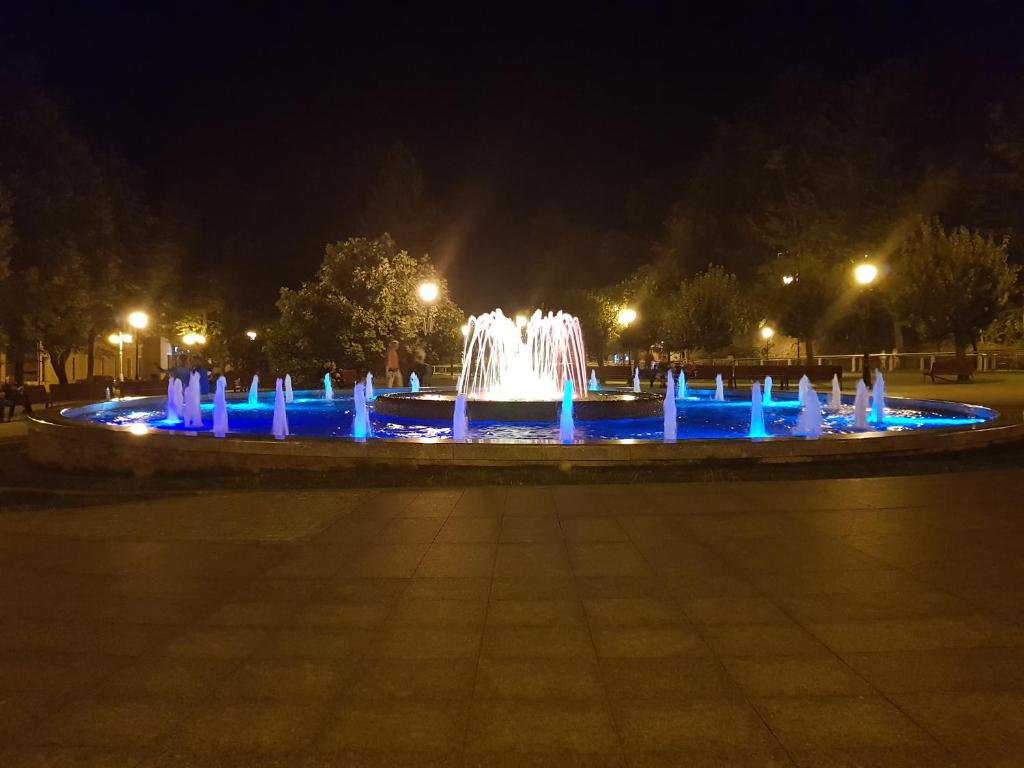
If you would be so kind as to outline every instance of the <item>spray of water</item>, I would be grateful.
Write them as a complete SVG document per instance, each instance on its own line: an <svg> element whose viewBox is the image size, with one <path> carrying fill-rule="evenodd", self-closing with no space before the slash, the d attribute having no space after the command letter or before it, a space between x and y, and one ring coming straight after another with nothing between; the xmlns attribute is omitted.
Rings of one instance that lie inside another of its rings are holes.
<svg viewBox="0 0 1024 768"><path fill-rule="evenodd" d="M586 360L579 320L564 312L542 314L539 310L522 326L498 309L469 319L463 354L463 370L458 381L457 391L471 399L528 400L557 400L561 397L563 381L570 381L579 397L586 397Z"/></svg>
<svg viewBox="0 0 1024 768"><path fill-rule="evenodd" d="M756 438L767 437L767 433L764 424L762 394L760 382L756 381L752 384L751 407L751 416L749 433L749 437Z"/></svg>
<svg viewBox="0 0 1024 768"><path fill-rule="evenodd" d="M572 380L566 379L564 385L562 404L560 410L560 441L564 444L572 444L574 437L573 401L574 389Z"/></svg>
<svg viewBox="0 0 1024 768"><path fill-rule="evenodd" d="M677 440L677 412L675 383L671 369L666 376L666 389L664 401L664 440L668 442Z"/></svg>

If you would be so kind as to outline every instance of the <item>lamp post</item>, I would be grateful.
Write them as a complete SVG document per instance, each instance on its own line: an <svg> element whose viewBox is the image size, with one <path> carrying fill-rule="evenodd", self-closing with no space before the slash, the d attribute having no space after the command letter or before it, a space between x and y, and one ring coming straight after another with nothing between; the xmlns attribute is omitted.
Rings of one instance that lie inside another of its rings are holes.
<svg viewBox="0 0 1024 768"><path fill-rule="evenodd" d="M431 333L432 329L434 306L440 294L440 287L435 281L429 280L420 283L417 289L417 294L420 301L427 306L427 310L424 325L424 331L425 335Z"/></svg>
<svg viewBox="0 0 1024 768"><path fill-rule="evenodd" d="M138 310L130 313L127 318L129 325L136 329L135 340L135 376L136 380L140 380L140 353L139 340L140 332L148 326L149 322L149 317L147 313Z"/></svg>
<svg viewBox="0 0 1024 768"><path fill-rule="evenodd" d="M860 331L862 350L862 378L867 386L871 386L870 363L870 356L867 337L868 316L867 298L870 287L877 281L879 274L878 267L866 259L869 257L865 254L865 260L855 266L852 273L854 281L861 289L859 299Z"/></svg>
<svg viewBox="0 0 1024 768"><path fill-rule="evenodd" d="M109 335L107 339L110 344L118 346L119 379L123 382L125 380L124 371L124 357L123 352L125 343L131 343L133 335L118 331Z"/></svg>
<svg viewBox="0 0 1024 768"><path fill-rule="evenodd" d="M760 329L760 334L765 343L765 352L764 356L766 361L768 361L770 357L770 342L775 333L774 329L771 326L765 325Z"/></svg>

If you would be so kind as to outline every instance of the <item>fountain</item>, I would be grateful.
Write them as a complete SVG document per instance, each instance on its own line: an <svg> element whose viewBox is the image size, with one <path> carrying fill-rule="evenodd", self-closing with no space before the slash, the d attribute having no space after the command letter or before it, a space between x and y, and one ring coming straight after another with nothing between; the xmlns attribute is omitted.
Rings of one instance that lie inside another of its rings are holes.
<svg viewBox="0 0 1024 768"><path fill-rule="evenodd" d="M272 434L277 440L282 440L289 435L289 430L285 404L285 396L283 388L283 383L281 378L277 378L275 385L275 394L274 409L272 425Z"/></svg>
<svg viewBox="0 0 1024 768"><path fill-rule="evenodd" d="M286 374L284 378L284 385L285 403L292 403L294 400L294 394L292 386L292 379L290 374Z"/></svg>
<svg viewBox="0 0 1024 768"><path fill-rule="evenodd" d="M468 428L468 421L466 405L466 395L460 392L456 397L454 403L452 427L452 435L454 440L462 442L466 439Z"/></svg>
<svg viewBox="0 0 1024 768"><path fill-rule="evenodd" d="M184 407L184 426L190 428L203 426L201 415L200 402L200 384L198 372L193 372L190 377L189 384L184 393L185 400Z"/></svg>
<svg viewBox="0 0 1024 768"><path fill-rule="evenodd" d="M373 413L403 419L449 421L456 395L465 395L475 422L532 422L559 423L565 380L573 384L573 417L575 421L632 418L652 418L661 415L661 396L640 391L639 369L634 371L634 394L601 388L593 370L588 383L585 352L578 319L563 312L543 314L537 310L529 320L516 322L498 310L471 318L466 328L462 369L454 392L436 389L420 392L386 392L376 397Z"/></svg>
<svg viewBox="0 0 1024 768"><path fill-rule="evenodd" d="M677 389L677 399L685 399L687 396L687 383L685 371L681 369L680 372L680 376Z"/></svg>
<svg viewBox="0 0 1024 768"><path fill-rule="evenodd" d="M258 405L258 398L259 378L259 374L254 374L252 380L248 394L248 405L253 406Z"/></svg>
<svg viewBox="0 0 1024 768"><path fill-rule="evenodd" d="M573 383L570 379L566 379L564 383L564 391L560 414L560 441L564 444L572 444L574 433L573 408Z"/></svg>
<svg viewBox="0 0 1024 768"><path fill-rule="evenodd" d="M561 312L543 315L538 309L523 326L497 309L489 313L470 318L464 348L464 365L458 381L457 392L467 395L468 399L535 400L557 400L561 397L563 380L570 380L580 397L586 397L586 362L579 321L571 315Z"/></svg>
<svg viewBox="0 0 1024 768"><path fill-rule="evenodd" d="M810 380L806 374L801 376L798 386L798 401L802 404L804 403L806 391L810 386Z"/></svg>
<svg viewBox="0 0 1024 768"><path fill-rule="evenodd" d="M364 439L371 436L371 430L366 402L365 387L364 383L357 383L354 387L353 395L354 405L354 410L352 432L352 437L359 439Z"/></svg>
<svg viewBox="0 0 1024 768"><path fill-rule="evenodd" d="M823 423L820 402L812 385L808 383L804 390L801 411L793 434L809 437L818 437L822 434Z"/></svg>
<svg viewBox="0 0 1024 768"><path fill-rule="evenodd" d="M419 378L415 371L410 373L409 382L410 386L410 390L412 393L416 393L420 391L420 383Z"/></svg>
<svg viewBox="0 0 1024 768"><path fill-rule="evenodd" d="M213 432L216 437L221 438L225 436L228 431L229 427L226 397L226 380L224 376L219 376L216 383L216 390L214 399L213 422Z"/></svg>
<svg viewBox="0 0 1024 768"><path fill-rule="evenodd" d="M832 385L831 396L828 405L828 411L837 412L842 408L842 399L841 386L839 380L838 375L834 374L832 381Z"/></svg>
<svg viewBox="0 0 1024 768"><path fill-rule="evenodd" d="M174 406L180 420L184 418L184 391L182 382L179 378L175 377L173 381L174 390L173 395Z"/></svg>
<svg viewBox="0 0 1024 768"><path fill-rule="evenodd" d="M670 369L666 375L666 389L664 401L664 440L667 442L675 442L677 435L677 418L676 391L673 373Z"/></svg>
<svg viewBox="0 0 1024 768"><path fill-rule="evenodd" d="M352 394L339 392L335 403L331 378L325 375L323 395L294 391L295 410L287 414L287 376L275 381L274 399L259 405L258 376L254 376L248 400L226 398L226 384L219 378L213 400L213 436L230 434L295 438L290 427L301 433L302 446L339 437L338 413L353 411L351 434L355 439L384 438L365 453L368 460L394 461L484 461L497 454L513 462L590 460L616 451L630 460L630 450L608 446L666 441L654 458L681 456L799 456L801 447L700 447L706 441L775 437L786 441L798 433L830 440L829 455L848 433L874 428L898 441L905 431L977 425L999 417L993 410L963 404L890 399L891 410L886 414L884 380L877 375L873 415L868 386L859 382L855 408L840 407L840 379L833 379L829 419L822 421L822 403L807 380L801 381L801 408L767 407L774 400L770 380L756 381L750 391L750 423L743 425L746 403L736 396L724 399L724 374L715 377L715 388L687 393L685 376L666 372L665 391L630 391L630 387L587 389L597 371L586 371L577 320L563 314L534 315L534 327L522 322L517 335L506 338L508 321L498 312L484 316L466 342L467 364L458 390L432 387L383 392L370 404L366 395L373 376L359 382ZM186 400L181 380L168 385L167 397L134 398L60 410L63 427L80 420L141 436L157 430L199 432L202 422L198 375L190 376ZM469 456L462 450L443 449L448 436L463 442L471 433L473 441L490 445ZM555 445L568 440L575 446L562 455L520 446ZM224 441L217 453L248 452L247 441ZM286 450L281 466L299 461L307 449ZM309 453L311 463L330 453L323 442ZM854 451L874 451L876 441L853 441ZM578 444L597 444L601 447L591 455L577 451ZM209 463L201 451L189 449L198 465ZM173 450L179 439L150 445ZM639 390L640 371L635 366L631 377ZM552 397L551 377L557 377L558 397ZM339 451L347 461L360 452ZM679 397L685 398L685 411L679 411ZM165 417L184 418L184 425ZM796 405L789 398L780 405Z"/></svg>
<svg viewBox="0 0 1024 768"><path fill-rule="evenodd" d="M177 406L175 384L176 382L180 385L180 381L174 377L170 377L168 381L167 397L165 410L166 412L165 420L169 423L179 423L181 415L180 410Z"/></svg>
<svg viewBox="0 0 1024 768"><path fill-rule="evenodd" d="M373 381L374 383L374 378L372 372L367 372L365 380L365 397L367 402L372 402L375 397Z"/></svg>
<svg viewBox="0 0 1024 768"><path fill-rule="evenodd" d="M748 436L752 438L760 438L768 436L764 423L763 408L763 400L760 382L754 381L752 385L751 404L751 414L750 425Z"/></svg>
<svg viewBox="0 0 1024 768"><path fill-rule="evenodd" d="M881 371L876 368L872 395L871 410L871 422L877 425L884 425L885 417L885 382Z"/></svg>
<svg viewBox="0 0 1024 768"><path fill-rule="evenodd" d="M867 430L870 428L867 421L868 399L868 394L866 386L863 379L859 379L856 386L854 405L854 428L858 430Z"/></svg>

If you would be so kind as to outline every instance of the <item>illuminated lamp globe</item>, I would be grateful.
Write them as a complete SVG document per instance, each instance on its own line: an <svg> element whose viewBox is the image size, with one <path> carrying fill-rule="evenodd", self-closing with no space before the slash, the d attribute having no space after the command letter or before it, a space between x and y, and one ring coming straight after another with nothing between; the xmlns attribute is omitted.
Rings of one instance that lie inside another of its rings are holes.
<svg viewBox="0 0 1024 768"><path fill-rule="evenodd" d="M617 317L618 325L627 326L633 323L637 318L637 313L634 309L626 307L619 311Z"/></svg>
<svg viewBox="0 0 1024 768"><path fill-rule="evenodd" d="M775 333L774 329L769 326L765 326L760 329L760 334L766 341L772 338Z"/></svg>
<svg viewBox="0 0 1024 768"><path fill-rule="evenodd" d="M190 347L197 343L197 338L196 334L190 332L183 335L182 340L185 346Z"/></svg>
<svg viewBox="0 0 1024 768"><path fill-rule="evenodd" d="M440 292L440 289L437 283L432 281L422 282L418 287L418 296L425 303L430 304L437 300Z"/></svg>
<svg viewBox="0 0 1024 768"><path fill-rule="evenodd" d="M132 327L140 330L147 327L150 319L147 313L140 311L133 311L128 315L127 320Z"/></svg>
<svg viewBox="0 0 1024 768"><path fill-rule="evenodd" d="M854 278L857 283L861 285L868 285L872 283L877 279L878 273L878 269L874 264L868 263L862 263L855 267L854 272Z"/></svg>
<svg viewBox="0 0 1024 768"><path fill-rule="evenodd" d="M248 330L245 334L251 341L254 341L257 337L257 332L252 330Z"/></svg>

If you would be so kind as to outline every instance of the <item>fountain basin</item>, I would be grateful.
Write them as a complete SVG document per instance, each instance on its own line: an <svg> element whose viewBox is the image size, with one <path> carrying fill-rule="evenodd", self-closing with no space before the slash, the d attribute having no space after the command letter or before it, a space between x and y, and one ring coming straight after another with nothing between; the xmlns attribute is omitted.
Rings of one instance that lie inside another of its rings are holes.
<svg viewBox="0 0 1024 768"><path fill-rule="evenodd" d="M589 391L586 398L574 400L573 408L575 421L592 421L653 418L661 416L664 396L652 393L637 393L613 390ZM374 402L374 414L381 416L422 421L446 421L452 418L456 394L455 390L432 390L416 392L395 392L379 395ZM558 423L560 415L561 400L501 400L469 399L467 403L467 413L470 421L517 423Z"/></svg>

